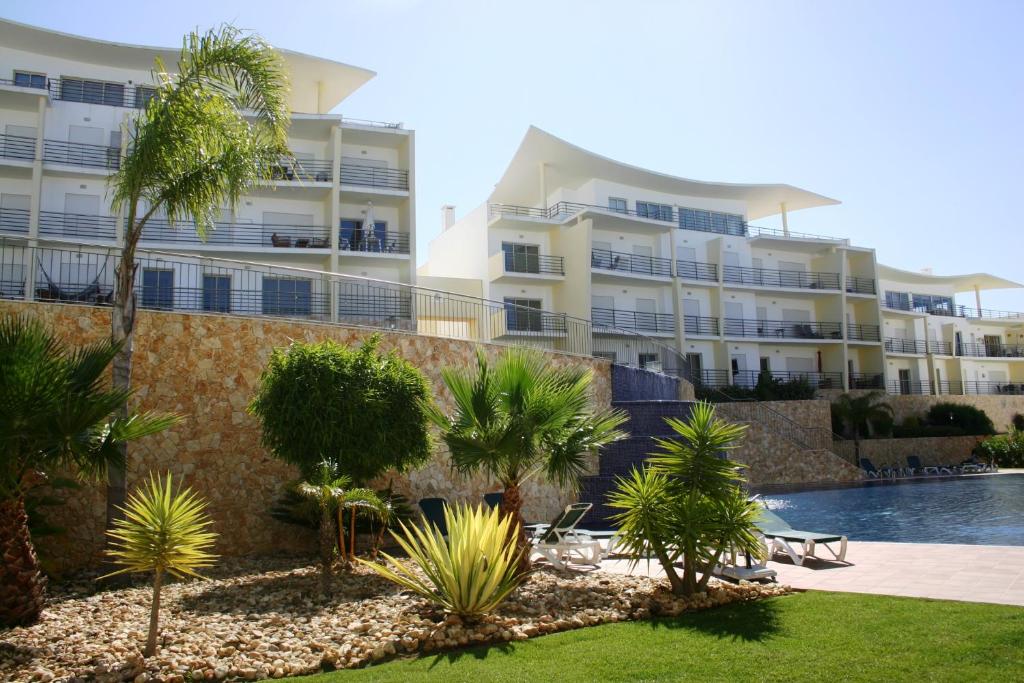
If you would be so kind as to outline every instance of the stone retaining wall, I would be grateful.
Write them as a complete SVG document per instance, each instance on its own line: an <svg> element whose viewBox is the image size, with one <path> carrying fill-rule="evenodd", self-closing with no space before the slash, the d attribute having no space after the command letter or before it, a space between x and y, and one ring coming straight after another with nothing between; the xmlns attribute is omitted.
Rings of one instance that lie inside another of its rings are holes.
<svg viewBox="0 0 1024 683"><path fill-rule="evenodd" d="M951 437L929 437L894 439L869 439L860 441L860 457L870 459L875 466L880 467L892 466L897 467L906 467L906 456L918 456L924 465L953 465L958 464L971 457L971 453L976 444L985 438L978 436L955 436ZM833 450L853 462L855 455L855 445L853 441L845 441L834 444Z"/></svg>
<svg viewBox="0 0 1024 683"><path fill-rule="evenodd" d="M1024 395L896 395L888 394L879 399L893 407L896 424L900 424L906 417L915 416L920 417L927 413L931 406L942 403L953 403L971 405L984 411L991 419L997 431L1006 431L1016 413L1024 415ZM827 394L819 392L820 397L834 401L842 392L831 392ZM848 392L855 395L868 393L862 390Z"/></svg>
<svg viewBox="0 0 1024 683"><path fill-rule="evenodd" d="M257 421L245 411L272 349L296 340L311 342L329 339L348 344L362 342L373 330L307 322L140 310L136 329L133 380L139 408L177 412L187 417L181 425L132 445L128 476L132 488L153 472L171 471L206 498L219 536L216 552L224 556L265 555L311 550L314 540L311 534L273 520L267 512L288 482L297 476L292 468L271 457L259 444L260 432ZM66 505L48 511L49 519L67 529L67 535L55 541L40 540L41 549L60 569L95 563L103 546L105 492L99 485L90 485L68 496ZM382 351L394 349L425 372L441 405L449 409L452 401L440 378L441 367L473 365L478 345L468 341L427 337L397 332L383 332ZM70 344L79 345L107 337L110 327L110 310L85 306L2 301L0 312L29 313L59 332ZM445 452L439 452L429 466L394 480L395 489L413 500L436 495L453 500L479 501L482 493L496 488L483 475L464 481L451 472ZM572 496L544 482L530 482L524 493L528 518L551 518ZM610 364L607 360L550 353L553 363L581 365L594 370L594 405L609 406L611 399ZM489 356L496 356L503 347L484 345Z"/></svg>

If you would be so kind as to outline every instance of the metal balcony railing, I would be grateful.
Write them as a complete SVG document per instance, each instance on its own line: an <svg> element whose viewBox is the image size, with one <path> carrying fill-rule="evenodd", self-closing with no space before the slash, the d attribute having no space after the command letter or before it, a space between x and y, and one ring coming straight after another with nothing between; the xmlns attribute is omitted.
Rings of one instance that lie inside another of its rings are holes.
<svg viewBox="0 0 1024 683"><path fill-rule="evenodd" d="M44 162L56 163L108 170L113 171L120 168L120 148L111 146L53 140L44 140L43 153Z"/></svg>
<svg viewBox="0 0 1024 683"><path fill-rule="evenodd" d="M717 282L718 278L718 268L717 264L691 261L676 260L675 264L676 272L676 276L680 278L693 280Z"/></svg>
<svg viewBox="0 0 1024 683"><path fill-rule="evenodd" d="M1024 345L1006 345L999 343L972 342L956 344L956 356L973 357L1006 358L1017 358L1024 357Z"/></svg>
<svg viewBox="0 0 1024 683"><path fill-rule="evenodd" d="M884 341L884 347L886 352L894 353L923 354L927 353L928 345L924 340L914 340L890 337L886 337Z"/></svg>
<svg viewBox="0 0 1024 683"><path fill-rule="evenodd" d="M12 86L30 88L37 90L46 90L47 86L46 79L43 80L42 83L34 83L29 79L16 79L0 78L0 85Z"/></svg>
<svg viewBox="0 0 1024 683"><path fill-rule="evenodd" d="M849 378L849 387L851 390L858 389L864 390L879 389L884 389L885 385L884 376L882 373L850 373Z"/></svg>
<svg viewBox="0 0 1024 683"><path fill-rule="evenodd" d="M0 134L0 157L26 161L31 161L35 159L35 150L36 142L35 138L22 136L4 134Z"/></svg>
<svg viewBox="0 0 1024 683"><path fill-rule="evenodd" d="M358 252L406 254L410 253L410 241L408 233L393 231L387 231L375 230L371 233L364 234L362 230L357 230L351 233L343 232L339 237L339 249L343 252Z"/></svg>
<svg viewBox="0 0 1024 683"><path fill-rule="evenodd" d="M560 256L509 252L504 252L504 270L508 273L539 274L564 275L564 258Z"/></svg>
<svg viewBox="0 0 1024 683"><path fill-rule="evenodd" d="M872 324L863 324L851 323L847 325L847 339L852 340L859 341L876 342L880 341L880 329L878 325Z"/></svg>
<svg viewBox="0 0 1024 683"><path fill-rule="evenodd" d="M113 241L116 236L116 217L78 214L44 211L39 212L39 232L41 236L61 238L67 237Z"/></svg>
<svg viewBox="0 0 1024 683"><path fill-rule="evenodd" d="M619 272L652 276L671 277L671 259L645 256L621 252L617 252L600 249L592 249L591 266L595 268Z"/></svg>
<svg viewBox="0 0 1024 683"><path fill-rule="evenodd" d="M846 281L846 290L848 293L865 294L869 294L873 295L877 293L874 279L854 276L847 276Z"/></svg>
<svg viewBox="0 0 1024 683"><path fill-rule="evenodd" d="M165 219L150 219L144 225L141 241L151 243L253 247L304 248L326 249L330 247L328 227L322 226L303 226L280 224L263 224L220 222L215 223L214 229L208 232L204 242L198 235L193 225L187 224L171 226Z"/></svg>
<svg viewBox="0 0 1024 683"><path fill-rule="evenodd" d="M348 164L341 167L341 184L395 190L409 190L408 171L406 170Z"/></svg>
<svg viewBox="0 0 1024 683"><path fill-rule="evenodd" d="M282 159L268 170L269 180L282 181L321 182L332 182L333 164L332 160L288 159Z"/></svg>
<svg viewBox="0 0 1024 683"><path fill-rule="evenodd" d="M928 353L932 354L949 356L953 355L952 350L952 343L947 341L929 340L927 344Z"/></svg>
<svg viewBox="0 0 1024 683"><path fill-rule="evenodd" d="M567 319L565 315L527 308L510 306L505 313L505 321L507 333L524 333L561 335L567 332Z"/></svg>
<svg viewBox="0 0 1024 683"><path fill-rule="evenodd" d="M731 337L756 337L790 339L842 339L842 324L837 322L803 322L768 320L726 318L723 323L724 335Z"/></svg>
<svg viewBox="0 0 1024 683"><path fill-rule="evenodd" d="M687 335L711 335L715 336L719 335L719 319L715 317L707 317L684 315L684 330Z"/></svg>
<svg viewBox="0 0 1024 683"><path fill-rule="evenodd" d="M841 389L843 385L843 372L835 372L801 371L761 370L747 370L734 373L733 383L740 386L751 387L756 386L761 375L767 375L776 380L785 382L802 380L807 382L810 386L821 389L836 388Z"/></svg>
<svg viewBox="0 0 1024 683"><path fill-rule="evenodd" d="M930 381L926 380L906 380L892 379L887 382L886 389L889 394L900 395L926 395L932 393L932 386Z"/></svg>
<svg viewBox="0 0 1024 683"><path fill-rule="evenodd" d="M156 91L156 87L152 85L99 81L75 78L56 78L48 80L49 95L55 100L131 108L144 108Z"/></svg>
<svg viewBox="0 0 1024 683"><path fill-rule="evenodd" d="M728 371L723 369L701 369L692 372L692 383L707 387L724 387L729 385Z"/></svg>
<svg viewBox="0 0 1024 683"><path fill-rule="evenodd" d="M951 307L941 306L913 306L910 302L904 301L886 300L883 305L888 309L913 312L946 317L960 317L974 319L1012 320L1024 320L1024 312L1005 311L972 307L961 305L955 305Z"/></svg>
<svg viewBox="0 0 1024 683"><path fill-rule="evenodd" d="M29 231L29 211L24 209L0 208L0 231L18 234L27 234Z"/></svg>
<svg viewBox="0 0 1024 683"><path fill-rule="evenodd" d="M723 282L730 284L739 284L743 285L788 288L840 290L840 277L838 273L794 271L792 270L776 270L760 268L753 268L729 265L723 265Z"/></svg>
<svg viewBox="0 0 1024 683"><path fill-rule="evenodd" d="M987 395L1024 395L1024 382L996 381L944 381L937 383L938 394L963 395L976 395L980 394Z"/></svg>
<svg viewBox="0 0 1024 683"><path fill-rule="evenodd" d="M674 316L670 314L652 313L600 308L592 308L591 315L595 328L610 327L641 331L647 333L674 333Z"/></svg>

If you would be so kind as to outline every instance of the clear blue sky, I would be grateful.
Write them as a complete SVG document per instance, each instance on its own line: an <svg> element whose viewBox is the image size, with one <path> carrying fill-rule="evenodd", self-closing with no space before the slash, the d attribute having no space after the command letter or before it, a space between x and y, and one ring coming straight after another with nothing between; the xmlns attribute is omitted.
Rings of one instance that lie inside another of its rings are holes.
<svg viewBox="0 0 1024 683"><path fill-rule="evenodd" d="M178 45L184 32L228 21L262 34L274 44L373 69L379 75L342 105L340 112L355 117L402 121L417 131L418 221L420 254L439 229L439 205L453 202L460 214L484 200L531 122L595 152L641 166L696 179L744 182L787 182L842 200L843 205L792 213L792 229L848 237L856 244L875 247L881 262L913 270L930 266L939 274L985 271L1024 281L1018 213L1024 177L1024 1L1005 1L621 2L372 0L204 2L61 2L7 3L2 12L10 19L105 39L147 44ZM1024 311L1024 290L985 293L984 306Z"/></svg>

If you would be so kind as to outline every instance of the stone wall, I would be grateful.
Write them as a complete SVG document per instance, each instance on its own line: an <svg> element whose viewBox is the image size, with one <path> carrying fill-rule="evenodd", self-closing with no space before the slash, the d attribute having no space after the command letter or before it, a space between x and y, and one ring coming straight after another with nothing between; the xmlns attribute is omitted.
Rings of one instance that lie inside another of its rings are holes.
<svg viewBox="0 0 1024 683"><path fill-rule="evenodd" d="M971 453L976 444L984 438L979 436L956 436L954 437L928 437L897 439L869 439L860 441L860 457L870 459L876 467L906 467L906 456L918 456L924 465L953 465L958 464L971 457ZM847 458L852 462L855 456L855 444L851 440L834 444L833 450Z"/></svg>
<svg viewBox="0 0 1024 683"><path fill-rule="evenodd" d="M932 405L943 403L967 404L983 410L991 419L997 431L1006 431L1016 413L1024 415L1024 395L895 395L889 394L879 399L893 407L896 424L900 423L908 416L924 416ZM833 400L843 392L835 392L824 397ZM852 391L851 394L856 395L866 393L865 391Z"/></svg>
<svg viewBox="0 0 1024 683"><path fill-rule="evenodd" d="M358 343L372 334L372 330L296 321L148 311L139 311L136 333L133 377L137 408L177 412L187 419L167 432L132 444L128 476L130 489L153 472L171 471L206 498L219 535L216 552L225 556L289 553L312 549L314 538L300 529L274 521L267 512L296 471L271 457L259 444L260 428L246 410L271 351L294 340L311 342L330 339L347 344ZM95 563L103 546L104 490L91 484L67 497L67 504L50 511L51 519L68 530L56 549L41 541L41 550L64 568ZM468 341L426 337L398 332L384 332L381 347L383 351L394 350L423 370L432 384L436 399L447 409L452 401L440 378L440 369L447 366L471 366L478 345ZM110 333L110 310L85 306L0 301L0 311L33 314L75 346L103 338ZM436 495L451 500L479 501L483 493L497 488L482 475L466 481L451 473L445 453L441 449L429 465L406 476L394 478L395 489L413 500ZM550 518L572 497L544 482L531 482L524 493L527 518ZM594 404L608 407L611 400L610 364L606 360L551 353L553 363L583 365L594 370ZM486 352L493 358L503 347L485 344Z"/></svg>

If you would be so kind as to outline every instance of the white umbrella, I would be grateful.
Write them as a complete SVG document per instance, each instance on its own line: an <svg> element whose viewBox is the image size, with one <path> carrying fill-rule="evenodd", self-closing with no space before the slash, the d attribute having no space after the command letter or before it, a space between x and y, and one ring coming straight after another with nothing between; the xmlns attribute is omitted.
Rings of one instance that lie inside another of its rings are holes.
<svg viewBox="0 0 1024 683"><path fill-rule="evenodd" d="M363 251L368 249L370 240L376 241L374 212L372 202L368 202L368 206L362 228L363 234L362 245L363 243Z"/></svg>

